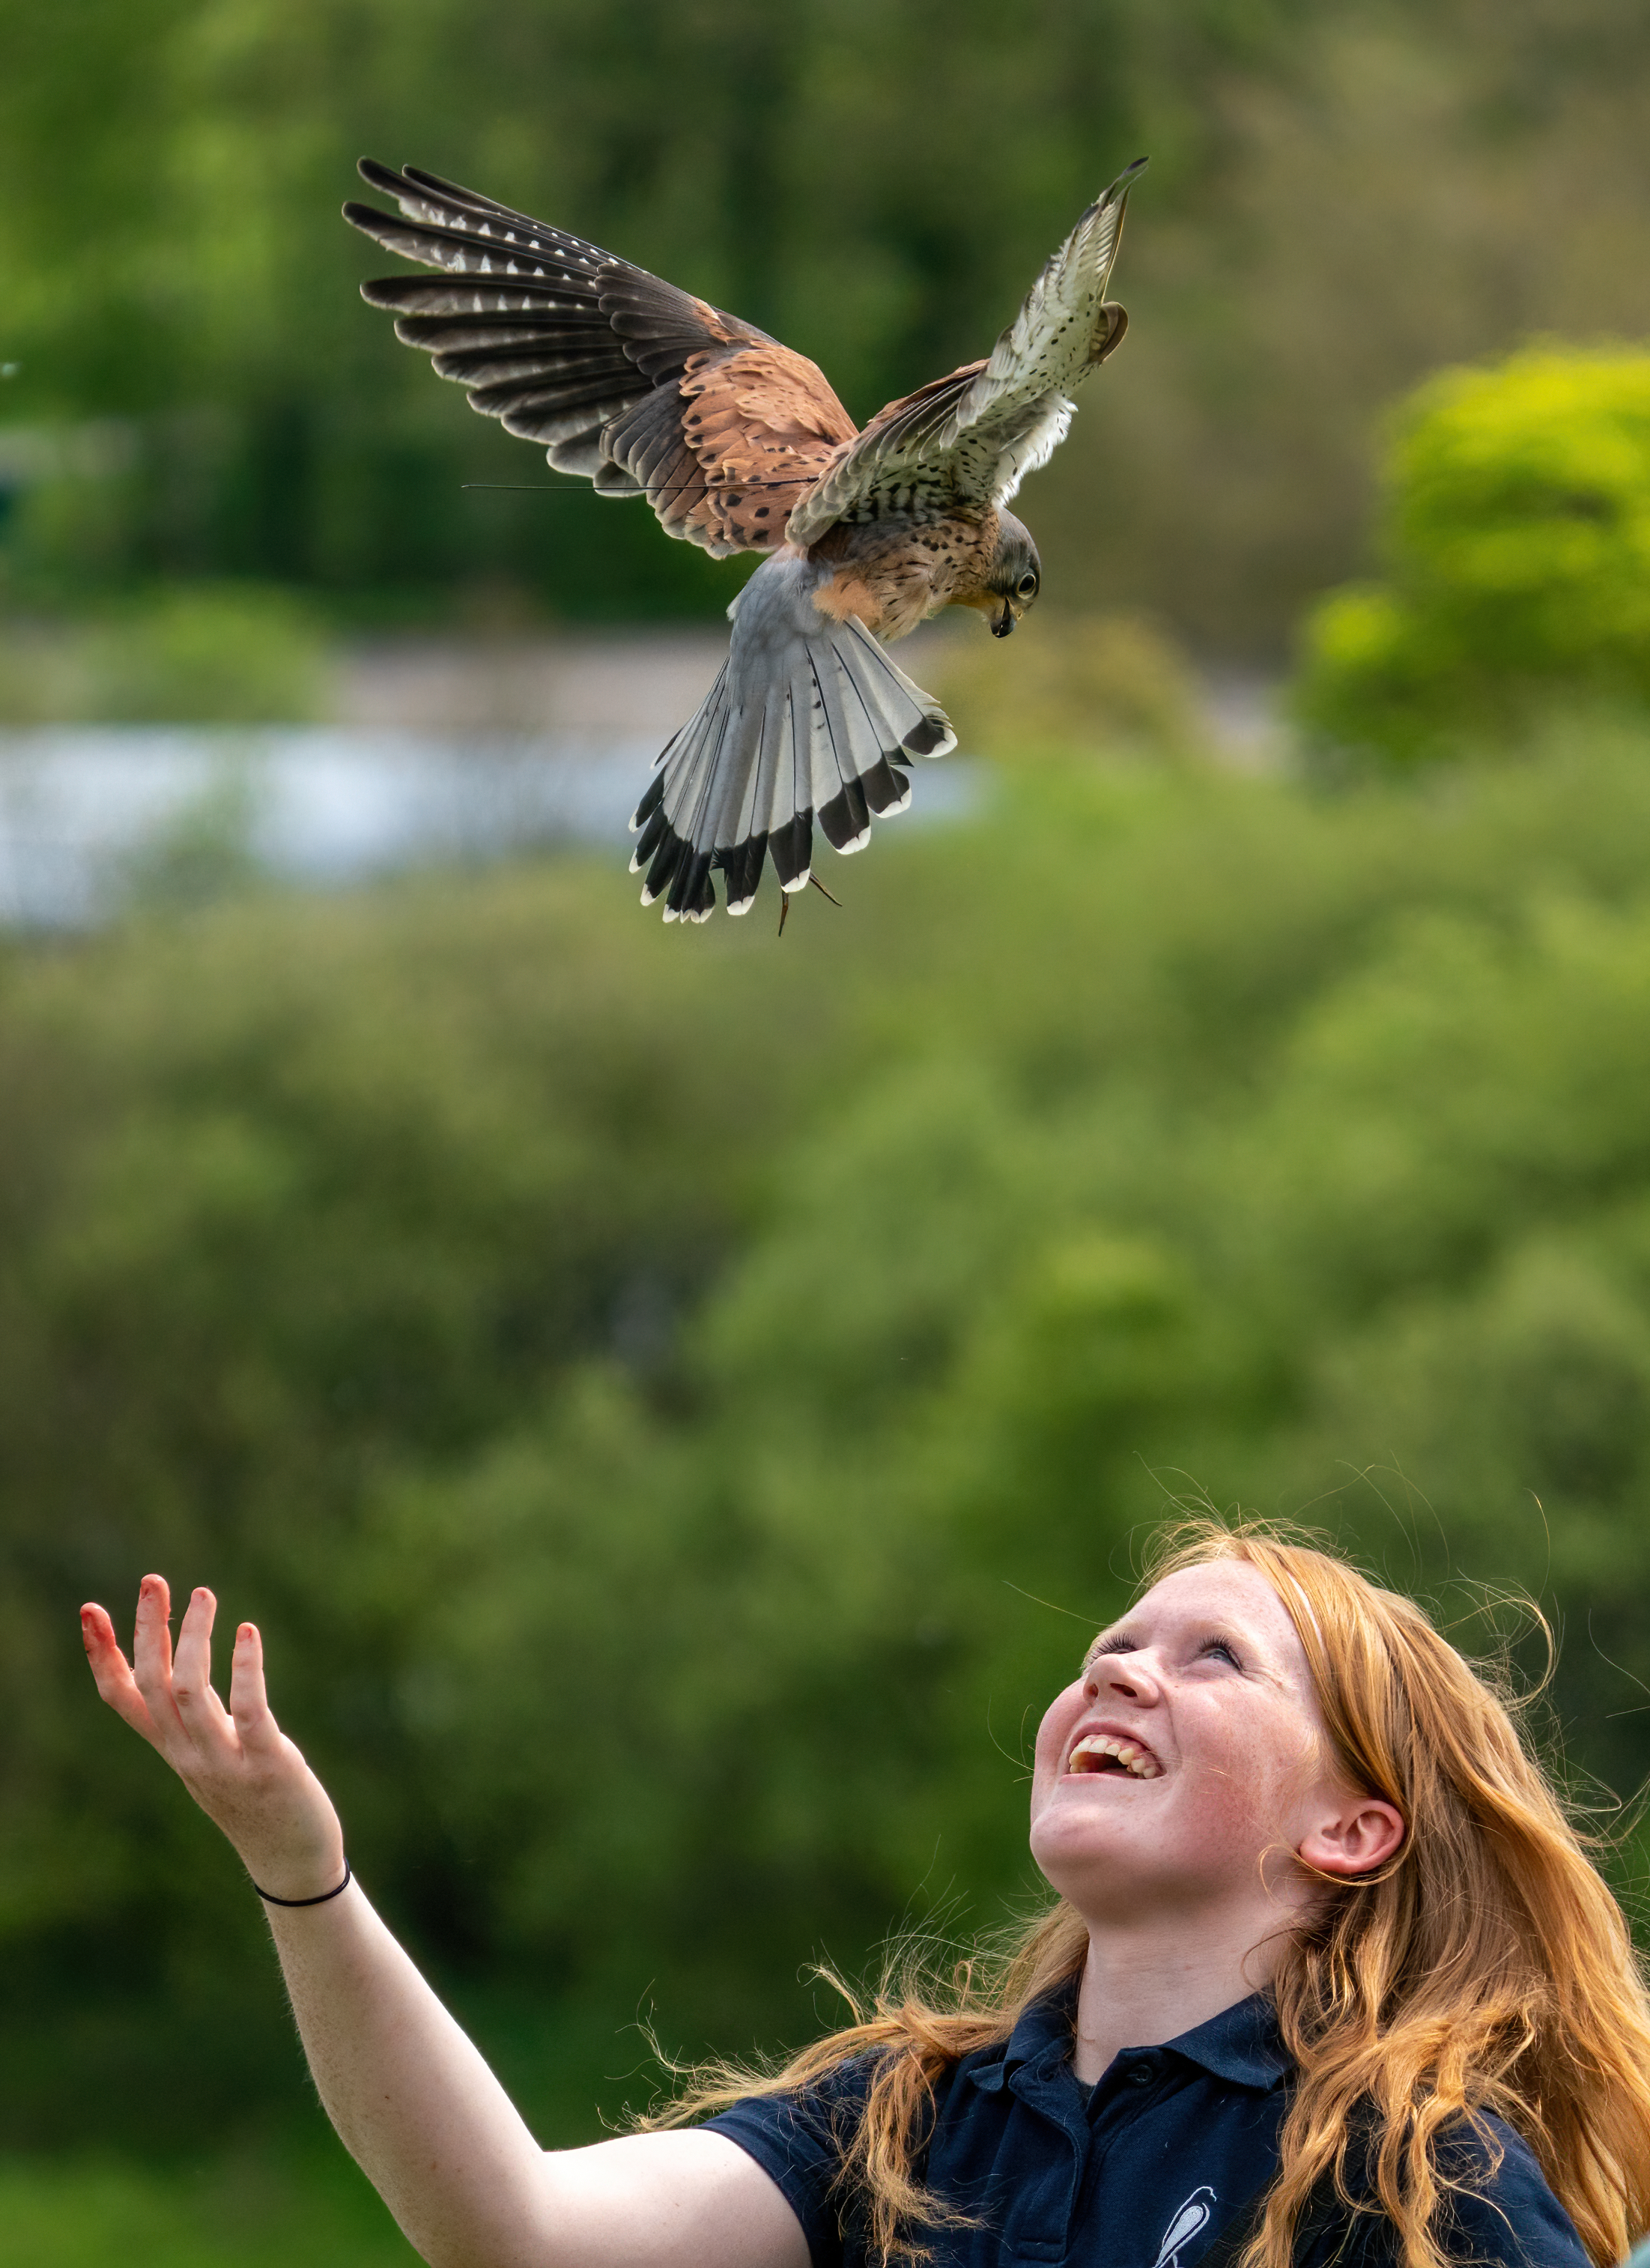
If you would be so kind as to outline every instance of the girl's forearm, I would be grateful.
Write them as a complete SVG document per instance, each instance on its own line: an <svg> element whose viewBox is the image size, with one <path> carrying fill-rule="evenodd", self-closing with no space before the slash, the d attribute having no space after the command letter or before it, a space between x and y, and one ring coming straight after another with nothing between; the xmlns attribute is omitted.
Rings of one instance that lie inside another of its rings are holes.
<svg viewBox="0 0 1650 2268"><path fill-rule="evenodd" d="M807 2268L809 2245L779 2188L734 2142L703 2131L632 2135L569 2151L542 2154L487 2066L355 1886L325 1906L272 1912L273 1928L310 2066L333 2124L415 2246L432 2268Z"/></svg>
<svg viewBox="0 0 1650 2268"><path fill-rule="evenodd" d="M348 2148L379 2191L413 2245L436 2268L543 2268L553 2257L547 2160L487 2065L354 1883L336 1900L296 1910L268 1909L291 2002L321 2102Z"/></svg>

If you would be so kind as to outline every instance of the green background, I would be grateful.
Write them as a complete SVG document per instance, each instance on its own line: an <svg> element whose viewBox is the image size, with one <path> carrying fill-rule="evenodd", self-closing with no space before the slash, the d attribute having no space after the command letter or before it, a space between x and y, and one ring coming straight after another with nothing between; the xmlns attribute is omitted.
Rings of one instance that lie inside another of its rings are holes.
<svg viewBox="0 0 1650 2268"><path fill-rule="evenodd" d="M36 437L0 459L14 502L4 550L19 603L69 607L155 578L250 577L301 586L344 619L384 622L713 614L747 571L659 541L645 509L588 496L462 493L461 482L548 479L541 455L473 416L355 295L357 279L397 265L338 220L362 152L444 173L608 246L817 356L856 416L985 350L1077 213L1133 156L1149 154L1115 282L1135 329L1086 398L1071 441L1026 493L1055 601L1149 609L1210 652L1278 656L1303 600L1358 564L1367 520L1372 431L1384 405L1425 372L1536 335L1642 337L1650 323L1650 173L1641 122L1650 32L1636 0L1027 0L1009 13L991 0L67 0L10 11L0 101L0 357L5 424Z"/></svg>
<svg viewBox="0 0 1650 2268"><path fill-rule="evenodd" d="M311 641L391 625L454 635L717 614L741 574L665 543L638 506L461 494L460 482L537 475L358 303L354 282L383 262L336 220L360 150L452 173L615 247L819 354L856 414L984 348L1077 209L1133 154L1150 151L1116 281L1135 327L1028 502L1052 595L1009 652L1021 694L972 711L996 764L967 823L878 842L839 894L686 936L641 915L610 860L568 856L320 899L279 895L205 836L98 935L0 945L0 2250L39 2267L224 2268L408 2257L313 2109L254 1902L230 1852L92 1695L74 1631L87 1595L125 1616L151 1565L263 1626L277 1709L338 1796L362 1880L474 2028L548 2142L588 2139L661 2084L645 2026L674 2054L776 2048L832 2020L810 1958L864 1970L891 1928L966 1936L1033 1898L1022 1826L1028 1734L1167 1511L1206 1498L1315 1521L1432 1602L1462 1645L1542 1666L1517 1584L1559 1629L1558 1679L1534 1718L1635 1913L1644 1866L1630 1804L1649 1767L1650 733L1629 676L1565 681L1447 719L1423 763L1244 777L1213 762L1175 654L1277 666L1309 600L1380 559L1373 486L1389 405L1426 372L1546 335L1580 347L1650 331L1643 14L1627 4L1104 4L517 7L70 4L11 22L0 99L0 572L7 637L83 637L104 716L300 712Z"/></svg>

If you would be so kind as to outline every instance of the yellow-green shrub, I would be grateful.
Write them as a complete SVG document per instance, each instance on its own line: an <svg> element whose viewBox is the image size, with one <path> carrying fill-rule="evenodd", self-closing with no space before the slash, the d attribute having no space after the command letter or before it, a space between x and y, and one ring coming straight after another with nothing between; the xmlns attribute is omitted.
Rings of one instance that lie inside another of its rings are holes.
<svg viewBox="0 0 1650 2268"><path fill-rule="evenodd" d="M1308 620L1293 703L1313 741L1411 760L1438 753L1460 733L1504 729L1565 696L1639 704L1650 698L1650 354L1623 350L1584 351L1525 350L1492 370L1447 370L1420 387L1398 414L1385 482L1386 581L1331 592Z"/></svg>

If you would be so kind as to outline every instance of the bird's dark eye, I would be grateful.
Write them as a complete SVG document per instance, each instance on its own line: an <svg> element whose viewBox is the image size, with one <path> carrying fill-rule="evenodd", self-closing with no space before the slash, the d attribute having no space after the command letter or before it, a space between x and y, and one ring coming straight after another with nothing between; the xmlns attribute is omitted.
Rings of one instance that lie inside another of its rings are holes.
<svg viewBox="0 0 1650 2268"><path fill-rule="evenodd" d="M1017 585L1017 594L1028 600L1036 593L1038 583L1036 574L1028 571L1021 577Z"/></svg>

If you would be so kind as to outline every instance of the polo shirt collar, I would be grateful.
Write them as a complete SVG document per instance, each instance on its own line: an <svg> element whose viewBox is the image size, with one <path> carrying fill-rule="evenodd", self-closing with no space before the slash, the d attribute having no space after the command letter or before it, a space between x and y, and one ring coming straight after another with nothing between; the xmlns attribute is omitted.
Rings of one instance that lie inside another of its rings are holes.
<svg viewBox="0 0 1650 2268"><path fill-rule="evenodd" d="M1196 2064L1219 2078L1263 2092L1278 2083L1291 2068L1291 2060L1282 2043L1273 2005L1267 1994L1256 1993L1234 2005L1166 2044L1166 2049Z"/></svg>
<svg viewBox="0 0 1650 2268"><path fill-rule="evenodd" d="M1220 2079L1263 2092L1281 2081L1291 2066L1280 2037L1272 2005L1268 1996L1259 1992L1225 2009L1204 2023L1163 2044L1160 2052L1173 2052ZM1073 1977L1029 2005L1019 2019L1003 2051L998 2085L1021 2066L1040 2066L1045 2072L1069 2058L1079 1979Z"/></svg>
<svg viewBox="0 0 1650 2268"><path fill-rule="evenodd" d="M1080 1977L1073 1976L1029 2004L1018 2020L1004 2048L1001 2068L1005 2077L1021 2066L1069 2058Z"/></svg>

